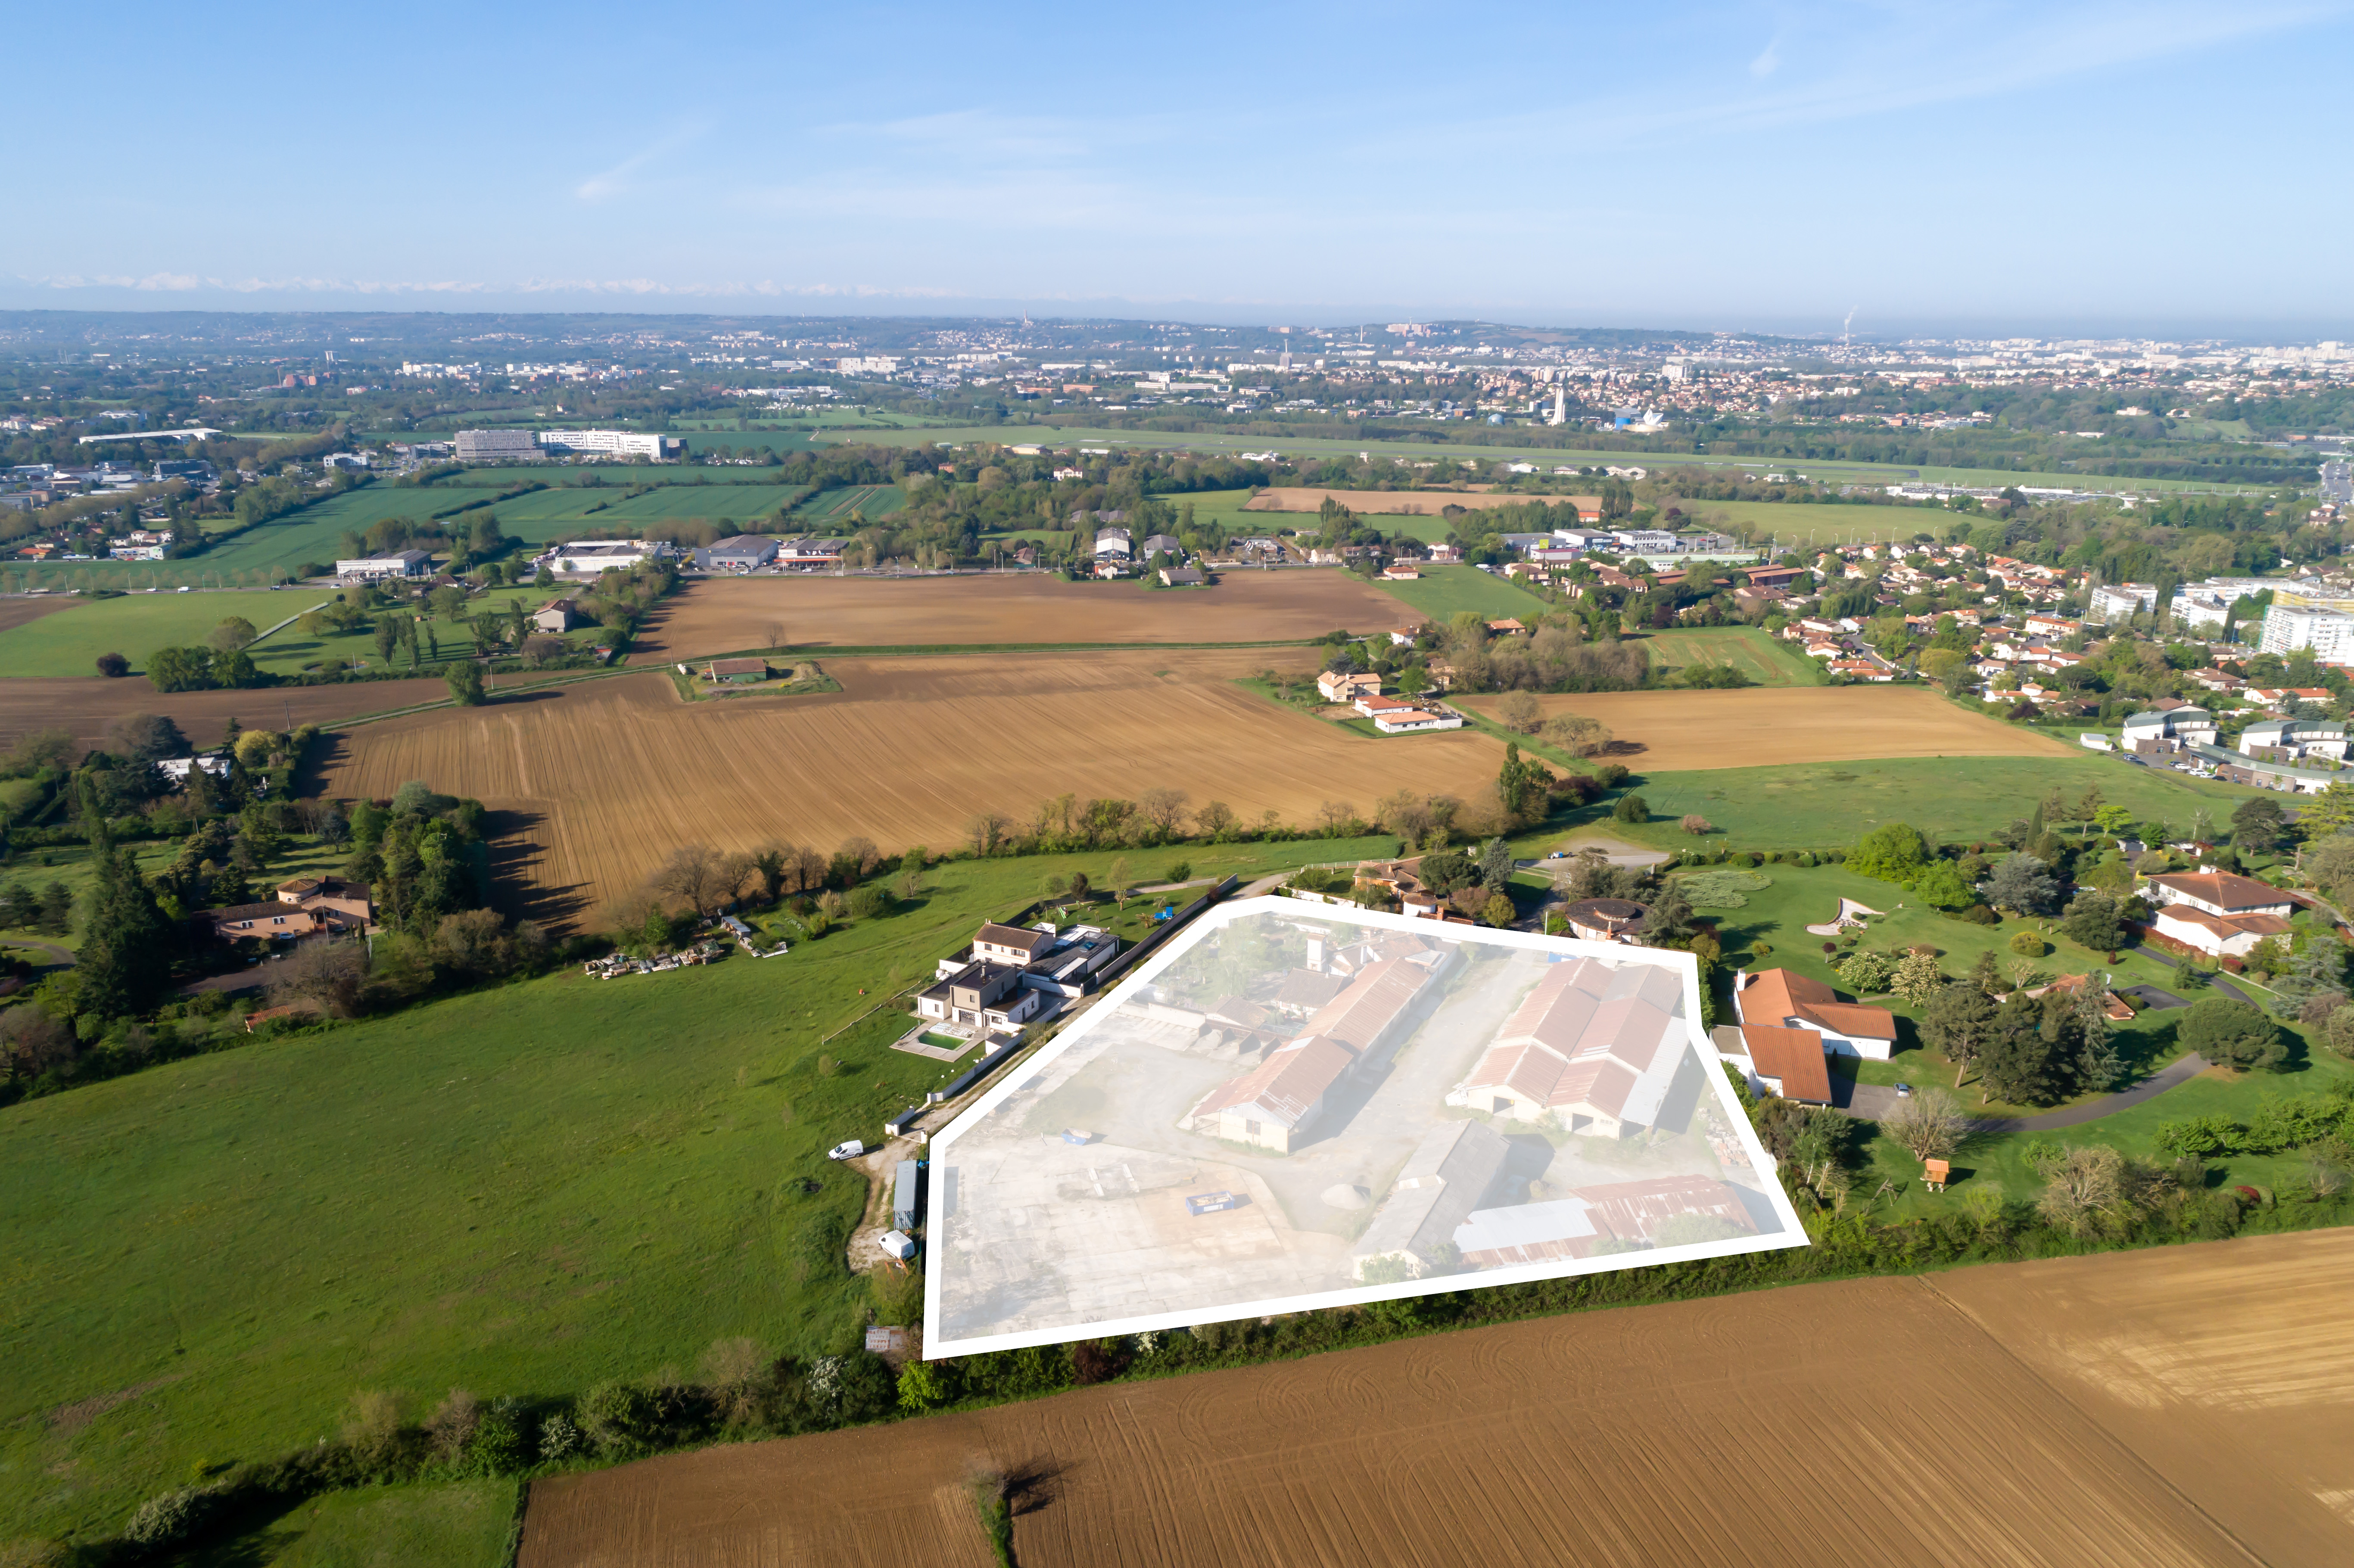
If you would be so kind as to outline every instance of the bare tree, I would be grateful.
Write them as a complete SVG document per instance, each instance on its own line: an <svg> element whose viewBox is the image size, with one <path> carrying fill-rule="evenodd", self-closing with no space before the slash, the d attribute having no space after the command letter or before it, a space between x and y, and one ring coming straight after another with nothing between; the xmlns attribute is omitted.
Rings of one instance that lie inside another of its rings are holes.
<svg viewBox="0 0 2354 1568"><path fill-rule="evenodd" d="M273 967L270 998L274 1005L311 1004L335 1017L349 1017L355 1014L368 966L365 944L358 938L302 942Z"/></svg>
<svg viewBox="0 0 2354 1568"><path fill-rule="evenodd" d="M1498 705L1497 713L1500 722L1508 727L1523 734L1535 734L1543 723L1542 705L1533 694L1526 691L1515 690L1507 694Z"/></svg>
<svg viewBox="0 0 2354 1568"><path fill-rule="evenodd" d="M719 855L706 845L690 844L677 847L649 880L655 891L684 901L699 916L713 912L727 897L723 889L723 866Z"/></svg>
<svg viewBox="0 0 2354 1568"><path fill-rule="evenodd" d="M536 633L525 638L522 645L522 655L535 666L543 666L555 659L564 656L569 646L565 640L553 634Z"/></svg>
<svg viewBox="0 0 2354 1568"><path fill-rule="evenodd" d="M1950 1156L1966 1142L1973 1129L1953 1097L1941 1089L1930 1088L1908 1099L1900 1100L1896 1107L1880 1120L1881 1130L1921 1160Z"/></svg>
<svg viewBox="0 0 2354 1568"><path fill-rule="evenodd" d="M743 896L748 889L761 885L761 874L755 856L739 852L728 853L722 859L719 873L720 881L724 890L723 904L731 904Z"/></svg>
<svg viewBox="0 0 2354 1568"><path fill-rule="evenodd" d="M464 1389L453 1387L429 1415L424 1425L429 1449L436 1461L452 1467L461 1462L481 1423L481 1404L477 1397Z"/></svg>
<svg viewBox="0 0 2354 1568"><path fill-rule="evenodd" d="M1611 731L1597 720L1575 715L1560 715L1543 726L1544 739L1558 747L1580 758L1596 757L1606 750L1614 738Z"/></svg>
<svg viewBox="0 0 2354 1568"><path fill-rule="evenodd" d="M844 841L836 853L835 860L862 878L871 874L880 861L880 852L872 841L861 836L854 836Z"/></svg>
<svg viewBox="0 0 2354 1568"><path fill-rule="evenodd" d="M2051 1170L2045 1190L2038 1201L2038 1209L2047 1221L2081 1235L2097 1229L2101 1216L2122 1210L2126 1201L2127 1176L2125 1159L2119 1150L2105 1145L2070 1146Z"/></svg>
<svg viewBox="0 0 2354 1568"><path fill-rule="evenodd" d="M1319 807L1319 820L1327 837L1339 837L1346 828L1354 824L1356 821L1353 806L1350 802L1327 800Z"/></svg>
<svg viewBox="0 0 2354 1568"><path fill-rule="evenodd" d="M1189 797L1186 791L1164 788L1156 788L1143 791L1140 798L1140 808L1162 839L1173 838L1181 830Z"/></svg>
<svg viewBox="0 0 2354 1568"><path fill-rule="evenodd" d="M76 1054L73 1031L37 1005L16 1006L0 1014L0 1056L15 1075L29 1078L70 1062Z"/></svg>
<svg viewBox="0 0 2354 1568"><path fill-rule="evenodd" d="M1231 827L1235 820L1235 812L1223 801L1212 800L1194 813L1196 825L1204 832L1214 837Z"/></svg>
<svg viewBox="0 0 2354 1568"><path fill-rule="evenodd" d="M1434 815L1427 800L1412 790L1402 789L1376 804L1376 820L1385 832L1394 834L1411 843L1419 843L1433 824Z"/></svg>
<svg viewBox="0 0 2354 1568"><path fill-rule="evenodd" d="M795 891L812 894L823 886L832 865L827 857L814 848L803 848L796 853L791 881Z"/></svg>
<svg viewBox="0 0 2354 1568"><path fill-rule="evenodd" d="M1703 816L1697 814L1688 814L1681 819L1681 826L1685 832L1697 836L1707 834L1712 831L1712 824Z"/></svg>
<svg viewBox="0 0 2354 1568"><path fill-rule="evenodd" d="M976 813L967 823L966 833L976 853L984 856L992 854L1004 841L1012 822L1003 813L991 810Z"/></svg>

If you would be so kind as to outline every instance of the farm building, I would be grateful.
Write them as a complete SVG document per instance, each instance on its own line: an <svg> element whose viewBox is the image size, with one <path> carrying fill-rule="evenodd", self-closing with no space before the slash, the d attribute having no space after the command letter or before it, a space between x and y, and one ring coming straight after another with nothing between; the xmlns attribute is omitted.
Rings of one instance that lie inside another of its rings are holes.
<svg viewBox="0 0 2354 1568"><path fill-rule="evenodd" d="M753 683L765 680L769 673L766 661L757 657L709 661L704 671L705 680L716 683Z"/></svg>
<svg viewBox="0 0 2354 1568"><path fill-rule="evenodd" d="M1179 588L1203 587L1208 584L1207 575L1197 567L1162 567L1158 575L1165 587Z"/></svg>
<svg viewBox="0 0 2354 1568"><path fill-rule="evenodd" d="M533 614L533 625L537 631L558 636L570 630L577 614L577 599L570 597L559 597L551 600Z"/></svg>
<svg viewBox="0 0 2354 1568"><path fill-rule="evenodd" d="M1490 1195L1505 1172L1512 1147L1504 1136L1484 1123L1469 1120L1441 1124L1426 1134L1352 1251L1353 1272L1362 1281L1369 1266L1386 1260L1400 1264L1416 1277L1441 1256L1457 1231Z"/></svg>
<svg viewBox="0 0 2354 1568"><path fill-rule="evenodd" d="M1532 1122L1551 1115L1571 1132L1613 1137L1656 1123L1675 1074L1685 1059L1681 980L1673 971L1649 963L1613 967L1588 959L1551 966L1509 1019L1469 1076L1447 1096L1447 1104Z"/></svg>
<svg viewBox="0 0 2354 1568"><path fill-rule="evenodd" d="M431 574L431 553L419 549L408 549L377 556L337 560L335 564L336 577L345 581L364 582L429 577Z"/></svg>
<svg viewBox="0 0 2354 1568"><path fill-rule="evenodd" d="M1829 985L1777 968L1736 976L1734 1001L1740 1023L1808 1030L1822 1035L1828 1051L1881 1060L1889 1060L1897 1035L1893 1015L1885 1009L1840 1002Z"/></svg>
<svg viewBox="0 0 2354 1568"><path fill-rule="evenodd" d="M1712 1230L1755 1234L1757 1227L1738 1191L1726 1181L1699 1175L1681 1175L1575 1188L1565 1199L1474 1212L1453 1237L1464 1263L1474 1267L1500 1267L1588 1257L1604 1240L1643 1245L1675 1245L1678 1239L1669 1222L1684 1218L1713 1223Z"/></svg>

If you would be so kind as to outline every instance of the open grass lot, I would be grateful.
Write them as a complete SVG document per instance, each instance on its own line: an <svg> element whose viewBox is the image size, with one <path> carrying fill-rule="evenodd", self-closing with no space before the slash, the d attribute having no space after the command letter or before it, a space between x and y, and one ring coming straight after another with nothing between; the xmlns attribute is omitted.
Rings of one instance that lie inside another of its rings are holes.
<svg viewBox="0 0 2354 1568"><path fill-rule="evenodd" d="M1805 551L1809 540L1818 547L1834 543L1908 540L1922 532L1942 537L1949 528L1984 521L1980 515L1951 513L1938 508L1730 501L1689 501L1681 503L1689 515L1700 523L1738 533L1731 524L1770 532L1785 550Z"/></svg>
<svg viewBox="0 0 2354 1568"><path fill-rule="evenodd" d="M507 1568L517 1508L519 1484L506 1480L477 1480L323 1494L246 1535L185 1556L186 1568L408 1568L429 1563L440 1568Z"/></svg>
<svg viewBox="0 0 2354 1568"><path fill-rule="evenodd" d="M1041 422L995 427L930 428L908 432L862 432L837 438L846 443L880 445L989 442L1190 450L1218 455L1273 450L1289 458L1355 458L1361 450L1418 461L1499 461L1595 466L1635 463L1652 471L1685 465L1745 472L1790 471L1839 482L1891 483L1919 480L1970 485L2088 486L2137 492L2263 493L2264 487L2153 479L2111 480L2065 472L2030 472L1798 459L1697 455L1686 453L1423 441L1396 439L1340 439L1208 431L1176 433Z"/></svg>
<svg viewBox="0 0 2354 1568"><path fill-rule="evenodd" d="M2051 738L1962 708L1922 688L1852 686L1763 691L1731 689L1548 694L1538 698L1543 715L1574 714L1599 719L1616 736L1614 758L1649 777L1654 768L1666 772L1914 757L2060 758L2070 749ZM1487 694L1455 698L1456 706L1492 716L1502 697ZM1851 830L1822 842L1844 842L1856 836ZM1653 814L1665 814L1665 805L1652 801Z"/></svg>
<svg viewBox="0 0 2354 1568"><path fill-rule="evenodd" d="M1473 610L1490 619L1523 619L1548 612L1553 608L1548 602L1515 583L1469 566L1425 566L1419 579L1377 582L1378 588L1429 619L1444 621L1461 611Z"/></svg>
<svg viewBox="0 0 2354 1568"><path fill-rule="evenodd" d="M110 599L69 601L67 608L0 630L0 678L95 676L95 660L107 651L122 652L135 672L143 671L146 657L157 649L201 643L224 619L239 616L262 630L332 597L319 590L292 589L276 592L249 591L133 594Z"/></svg>
<svg viewBox="0 0 2354 1568"><path fill-rule="evenodd" d="M801 503L792 515L793 525L819 529L850 526L854 511L871 522L901 511L906 503L906 493L896 485L849 485L822 491Z"/></svg>
<svg viewBox="0 0 2354 1568"><path fill-rule="evenodd" d="M851 649L1041 646L1115 643L1256 643L1310 641L1339 627L1368 633L1396 624L1396 604L1354 575L1328 569L1228 572L1208 589L1150 590L1138 582L1067 582L1048 574L1026 572L896 578L813 574L696 581L662 604L636 646L649 658L684 659L755 648Z"/></svg>
<svg viewBox="0 0 2354 1568"><path fill-rule="evenodd" d="M1879 1568L1907 1562L2146 1568L2342 1561L2354 1533L2331 1504L2354 1480L2354 1357L2341 1297L2354 1283L2354 1233L2339 1230L1780 1289L1531 1320L1182 1378L1117 1384L884 1427L711 1450L534 1484L520 1568L637 1568L808 1562L879 1568L912 1562L983 1568L994 1559L965 1489L968 1476L1030 1467L1056 1478L1013 1519L1013 1559L1030 1568L1251 1568L1263 1563L1597 1563L1618 1568ZM1828 1456L1870 1455L1880 1467L1829 1499L1819 1478Z"/></svg>
<svg viewBox="0 0 2354 1568"><path fill-rule="evenodd" d="M822 1044L969 938L981 918L1013 915L1058 874L1108 877L1112 855L949 863L897 914L846 925L785 957L600 982L569 971L307 1037L237 1048L0 1110L0 1333L11 1372L0 1384L0 1536L112 1533L144 1495L185 1483L195 1463L264 1457L332 1432L354 1390L387 1388L426 1401L460 1383L483 1395L566 1391L695 1359L716 1337L749 1334L781 1351L813 1354L854 1345L867 1286L842 1270L837 1230L863 1209L865 1179L821 1157L837 1139L864 1134L954 1069L885 1047L906 1025L888 1013ZM1380 853L1385 841L1127 852L1140 877L1182 858L1203 875Z"/></svg>
<svg viewBox="0 0 2354 1568"><path fill-rule="evenodd" d="M2184 824L2203 806L2221 819L2253 791L2120 764L2084 754L1962 756L1956 750L1942 757L1888 758L1767 767L1760 766L1681 770L1660 768L1640 755L1623 759L1635 768L1653 821L1635 826L1608 821L1607 804L1587 810L1614 833L1660 849L1691 845L1676 824L1686 813L1705 816L1737 847L1812 849L1848 844L1883 821L1903 821L1943 841L1980 841L2031 813L2034 804L2054 787L2073 797L2097 783L2105 801L2125 806L2139 818Z"/></svg>
<svg viewBox="0 0 2354 1568"><path fill-rule="evenodd" d="M1788 645L1755 628L1705 628L1646 633L1642 640L1656 667L1675 673L1698 666L1737 668L1755 684L1771 686L1821 685L1826 678L1819 662L1795 652Z"/></svg>
<svg viewBox="0 0 2354 1568"><path fill-rule="evenodd" d="M377 652L372 629L312 638L297 624L286 626L246 650L258 667L281 674L341 668L381 670L387 663ZM464 621L424 614L419 622L419 670L429 676L456 662L475 657L477 644ZM482 618L505 617L518 600L533 610L552 598L550 590L520 586L479 591L469 601L469 615ZM567 634L575 645L596 644L604 635L596 627L582 627ZM292 593L281 597L306 609L319 601L312 589L299 599ZM390 664L395 669L408 669L406 650L397 652Z"/></svg>
<svg viewBox="0 0 2354 1568"><path fill-rule="evenodd" d="M1264 702L1234 683L1274 660L1288 670L1307 663L1296 650L1136 651L827 659L838 694L686 704L659 673L593 681L473 709L440 709L363 726L336 736L319 784L327 795L381 798L412 777L483 801L507 823L497 852L504 874L527 888L539 918L574 921L636 885L681 841L745 851L774 840L828 847L860 834L896 853L917 842L939 850L962 842L974 814L990 810L1028 823L1042 801L1068 793L1133 800L1157 786L1184 790L1195 807L1217 799L1254 825L1268 811L1288 825L1313 824L1324 801L1347 801L1363 814L1398 788L1473 800L1493 781L1503 756L1499 741L1475 731L1374 739Z"/></svg>

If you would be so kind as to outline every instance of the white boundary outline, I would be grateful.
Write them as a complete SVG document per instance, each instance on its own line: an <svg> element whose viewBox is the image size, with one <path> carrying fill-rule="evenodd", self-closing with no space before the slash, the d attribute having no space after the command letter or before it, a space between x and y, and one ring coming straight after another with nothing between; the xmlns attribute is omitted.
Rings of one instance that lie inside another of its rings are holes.
<svg viewBox="0 0 2354 1568"><path fill-rule="evenodd" d="M1769 1181L1764 1193L1784 1224L1781 1233L1431 1278L1216 1305L1178 1311L958 1340L934 1340L928 1327L941 1320L943 1281L928 1252L928 1238L945 1234L946 1157L957 1139L985 1118L1046 1065L1081 1041L1129 994L1152 981L1172 960L1237 918L1271 915L1401 931L1444 940L1473 942L1671 969L1680 974L1691 1041L1723 1113L1761 1178L1776 1169L1742 1110L1702 1024L1697 959L1690 953L1438 922L1428 918L1322 904L1270 895L1214 906L1089 1007L1087 1014L1010 1073L929 1140L925 1359L931 1360L1386 1300L1810 1245L1799 1216L1777 1181Z"/></svg>

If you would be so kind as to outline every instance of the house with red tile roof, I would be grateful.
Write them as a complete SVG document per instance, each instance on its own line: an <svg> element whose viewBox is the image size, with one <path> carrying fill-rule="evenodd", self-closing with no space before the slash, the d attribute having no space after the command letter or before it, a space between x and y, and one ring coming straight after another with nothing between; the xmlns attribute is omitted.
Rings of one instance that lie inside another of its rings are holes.
<svg viewBox="0 0 2354 1568"><path fill-rule="evenodd" d="M1800 1103L1825 1106L1833 1104L1823 1034L1814 1031L1762 1024L1744 1024L1738 1030L1750 1063L1751 1088Z"/></svg>
<svg viewBox="0 0 2354 1568"><path fill-rule="evenodd" d="M1824 1050L1886 1061L1891 1056L1897 1034L1893 1014L1885 1009L1840 1001L1829 985L1786 969L1773 969L1736 976L1734 1003L1740 1024L1808 1030L1823 1036Z"/></svg>
<svg viewBox="0 0 2354 1568"><path fill-rule="evenodd" d="M2295 902L2279 890L2250 878L2224 873L2165 874L2146 879L2142 886L2158 905L2152 925L2158 934L2213 956L2243 957L2264 938L2287 935Z"/></svg>

